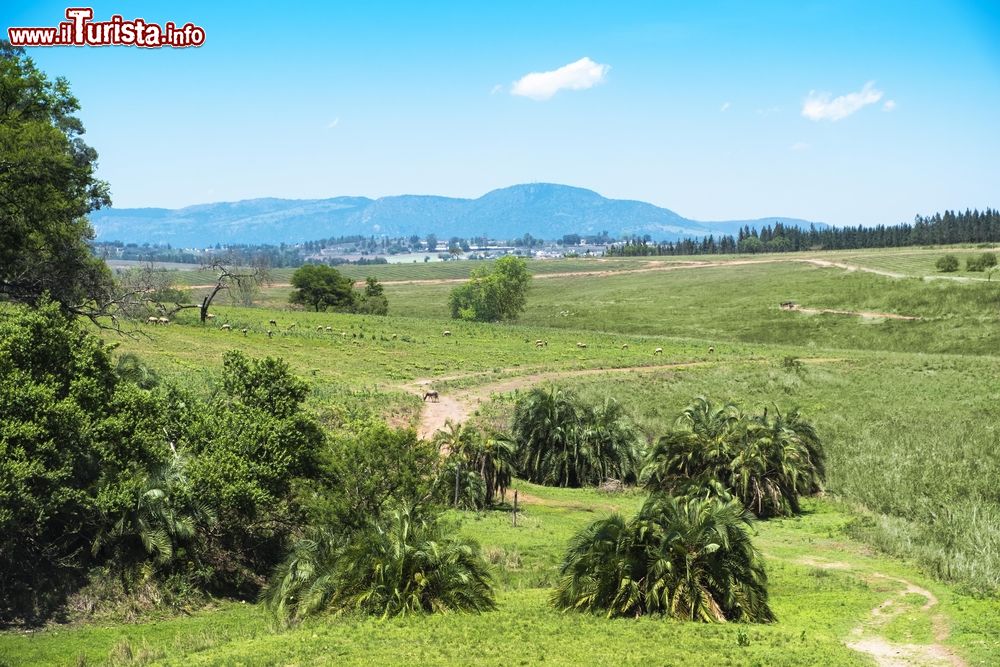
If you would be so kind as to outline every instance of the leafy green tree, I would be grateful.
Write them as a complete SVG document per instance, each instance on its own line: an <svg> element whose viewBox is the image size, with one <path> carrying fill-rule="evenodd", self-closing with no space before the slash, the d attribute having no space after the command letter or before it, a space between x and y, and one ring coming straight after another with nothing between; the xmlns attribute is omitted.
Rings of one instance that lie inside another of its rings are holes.
<svg viewBox="0 0 1000 667"><path fill-rule="evenodd" d="M174 399L184 407L176 408L183 423L170 419L179 431L180 450L193 453L187 469L193 494L219 518L200 546L199 558L213 569L211 588L223 593L252 594L283 553L292 530L304 522L305 513L294 492L298 480L315 479L320 475L320 462L326 435L314 418L302 409L307 390L305 383L291 375L286 362L270 358L253 360L238 352L228 352L224 358L222 385L224 389L210 404L199 406L196 401L178 394Z"/></svg>
<svg viewBox="0 0 1000 667"><path fill-rule="evenodd" d="M321 490L310 480L310 487L299 489L298 496L305 502L309 524L341 526L352 529L360 528L367 520L379 517L389 508L404 503L426 502L430 497L440 459L437 448L429 442L420 440L413 429L392 429L380 419L362 418L348 421L334 433L321 458L319 480Z"/></svg>
<svg viewBox="0 0 1000 667"><path fill-rule="evenodd" d="M652 495L635 518L628 521L617 515L594 522L573 539L561 567L561 577L553 597L554 606L563 609L605 613L608 617L631 617L649 614L661 614L681 620L708 622L769 622L776 620L768 602L767 577L762 558L753 545L749 533L752 517L738 502L715 499L687 499Z"/></svg>
<svg viewBox="0 0 1000 667"><path fill-rule="evenodd" d="M280 619L290 624L320 612L358 612L386 617L416 613L465 611L476 612L492 610L495 606L488 567L480 555L477 543L453 536L436 518L424 516L417 508L406 505L368 523L363 529L347 534L325 530L297 542L286 559L275 571L262 595L265 604Z"/></svg>
<svg viewBox="0 0 1000 667"><path fill-rule="evenodd" d="M520 476L535 483L565 487L575 487L598 484L610 478L626 481L635 479L638 436L618 402L610 401L596 408L584 405L572 392L554 386L547 388L534 388L515 404L511 433L517 448L517 471Z"/></svg>
<svg viewBox="0 0 1000 667"><path fill-rule="evenodd" d="M87 244L94 234L85 216L95 209L110 205L108 185L95 177L97 153L83 141L84 127L74 113L80 108L65 79L50 80L22 50L0 40L0 294L17 301L37 305L46 293L66 311L95 317L104 312L112 292L111 274L102 260L93 257Z"/></svg>
<svg viewBox="0 0 1000 667"><path fill-rule="evenodd" d="M335 310L353 311L355 300L352 280L344 276L335 268L320 264L307 264L298 268L292 276L291 283L295 289L289 297L290 303L303 305L312 308L317 312L324 311L331 308Z"/></svg>
<svg viewBox="0 0 1000 667"><path fill-rule="evenodd" d="M388 312L388 302L384 292L384 287L376 278L369 276L366 280L364 291L357 300L355 308L356 312L367 314L380 315L386 315Z"/></svg>
<svg viewBox="0 0 1000 667"><path fill-rule="evenodd" d="M451 293L449 303L452 317L468 320L485 322L508 321L516 319L525 309L527 290L531 278L524 259L511 256L507 256L499 259L491 265L478 268L472 271L469 282L454 289Z"/></svg>
<svg viewBox="0 0 1000 667"><path fill-rule="evenodd" d="M40 620L59 607L67 593L81 583L91 547L105 513L112 512L130 496L133 482L168 457L169 448L162 431L162 403L156 395L117 377L109 348L100 339L86 332L55 303L41 298L36 309L7 306L0 317L0 623L17 619Z"/></svg>
<svg viewBox="0 0 1000 667"><path fill-rule="evenodd" d="M935 266L939 272L956 272L959 268L959 261L958 257L952 254L947 254L937 260Z"/></svg>

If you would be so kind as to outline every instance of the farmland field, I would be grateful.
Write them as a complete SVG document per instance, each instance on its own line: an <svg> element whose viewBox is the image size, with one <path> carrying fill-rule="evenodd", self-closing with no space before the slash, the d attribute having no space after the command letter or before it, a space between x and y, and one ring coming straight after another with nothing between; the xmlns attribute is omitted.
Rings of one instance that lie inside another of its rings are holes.
<svg viewBox="0 0 1000 667"><path fill-rule="evenodd" d="M630 664L870 665L881 650L916 664L994 664L1000 648L1000 427L995 414L1000 395L1000 284L978 280L926 280L943 248L773 256L556 260L530 263L534 275L526 311L516 325L469 324L448 319L447 294L474 264L469 262L345 268L354 279L373 275L384 281L391 312L387 317L305 312L286 306L290 272L277 272L253 308L219 304L213 325L202 326L193 311L183 311L168 327L146 327L134 338L107 336L123 352L135 352L165 377L207 395L218 385L223 352L231 349L283 357L313 388L308 406L323 420L345 410L373 411L397 425L425 428L449 415L503 425L511 413L511 395L537 383L560 383L589 398L613 397L622 402L650 441L668 429L681 408L699 394L753 409L799 407L815 424L826 447L828 476L824 497L808 501L803 517L756 523L757 544L766 557L777 623L766 625L700 625L653 619L616 619L555 611L548 602L565 545L574 533L599 515L633 513L643 499L638 493L553 489L515 481L524 509L515 528L508 511L450 512L457 531L481 542L500 590L498 610L478 615L409 616L386 621L323 616L290 630L275 629L257 604L224 603L186 615L119 625L97 622L49 627L37 633L0 633L0 664L92 664L137 662L171 664L447 664L623 663ZM212 275L180 271L177 279L187 285L207 285ZM425 386L442 393L440 406L424 406L417 394ZM982 250L959 247L958 256Z"/></svg>

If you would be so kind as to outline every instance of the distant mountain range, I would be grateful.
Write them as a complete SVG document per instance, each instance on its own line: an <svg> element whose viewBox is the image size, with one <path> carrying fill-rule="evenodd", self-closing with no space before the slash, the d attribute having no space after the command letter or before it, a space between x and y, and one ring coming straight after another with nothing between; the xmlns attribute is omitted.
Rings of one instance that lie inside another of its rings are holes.
<svg viewBox="0 0 1000 667"><path fill-rule="evenodd" d="M105 209L90 214L99 241L169 243L176 247L202 247L219 243L276 244L352 235L401 237L434 233L440 238L485 236L507 240L528 233L538 238L557 239L566 234L596 234L605 231L617 239L624 235L649 235L657 240L735 233L745 225L758 228L778 222L790 225L826 227L821 223L784 217L708 222L687 219L668 209L640 201L608 199L591 190L556 184L534 183L497 189L475 199L419 195L392 196L373 199L362 197L341 197L313 200L296 200L269 198L191 206L180 209L145 208Z"/></svg>

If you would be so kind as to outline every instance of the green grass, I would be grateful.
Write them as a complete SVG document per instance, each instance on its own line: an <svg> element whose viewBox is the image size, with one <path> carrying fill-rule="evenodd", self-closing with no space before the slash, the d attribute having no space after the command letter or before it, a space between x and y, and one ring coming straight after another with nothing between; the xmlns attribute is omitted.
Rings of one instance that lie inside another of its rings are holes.
<svg viewBox="0 0 1000 667"><path fill-rule="evenodd" d="M127 642L136 661L170 665L369 664L592 664L797 665L813 662L820 654L828 665L864 665L865 660L842 644L853 628L866 622L872 609L894 588L870 578L873 572L914 577L908 567L898 562L866 554L862 546L843 537L842 528L849 519L829 503L809 501L807 517L758 524L757 542L768 560L772 602L780 621L771 625L704 626L653 618L609 620L593 615L556 612L549 604L548 581L556 575L562 544L578 529L614 508L630 514L642 499L635 495L608 495L586 490L554 490L518 482L518 488L536 499L524 505L518 528L511 527L508 513L452 513L460 532L481 540L487 550L498 547L518 550L520 557L512 573L497 572L497 580L506 580L497 611L479 615L416 616L386 620L348 617L322 617L290 630L276 631L258 606L230 604L189 616L129 626L88 625L48 629L31 635L0 633L0 658L23 665L71 664L83 655L87 664L103 664ZM930 586L941 599L940 611L961 635L963 651L972 664L985 664L999 647L996 603L986 604L917 578L918 585ZM923 642L919 619L899 622L899 636ZM843 570L825 570L806 560L816 556L845 565ZM993 621L983 622L983 610L990 612Z"/></svg>
<svg viewBox="0 0 1000 667"><path fill-rule="evenodd" d="M321 618L289 631L274 631L258 605L225 604L187 616L119 626L96 623L51 627L39 633L0 633L0 664L102 664L131 650L132 661L171 664L359 664L386 663L538 664L806 664L869 664L845 645L854 629L871 621L871 609L901 589L875 573L906 579L933 592L950 637L944 641L971 664L990 664L1000 652L1000 601L967 594L1000 586L1000 463L998 436L1000 284L891 278L763 257L761 264L613 274L662 264L656 258L532 262L535 274L610 270L612 274L538 278L532 284L528 310L518 325L468 324L446 318L445 302L452 283L387 284L392 317L304 313L287 307L287 287L264 291L262 309L218 305L212 326L199 325L194 312L184 312L169 327L147 327L137 339L110 337L124 351L135 351L168 378L207 394L218 381L222 352L232 348L284 357L314 388L309 404L329 424L352 410L377 412L396 424L414 424L421 402L407 387L420 378L436 378L435 387L449 393L519 375L694 361L700 365L670 370L579 376L563 380L588 398L617 397L626 403L649 439L665 431L681 407L698 394L738 401L747 409L798 405L816 424L829 452L829 497L808 503L805 517L758 524L756 542L767 558L777 623L769 626L701 626L654 619L614 620L555 612L547 603L565 544L579 528L611 511L635 512L642 494L605 495L593 490L548 489L517 482L524 506L515 529L507 512L450 513L459 531L482 542L500 588L499 609L487 614L395 619ZM822 253L817 257L919 276L947 249ZM890 641L927 643L939 629L916 597L899 597L900 612L879 631ZM463 278L473 263L359 267L388 281ZM782 311L776 306L787 299L807 307L917 315L919 322ZM511 403L500 401L480 408L484 420L503 420ZM223 321L249 335L219 330ZM786 357L804 359L802 367L785 364ZM729 258L668 258L670 262ZM548 348L535 349L535 339L548 340Z"/></svg>

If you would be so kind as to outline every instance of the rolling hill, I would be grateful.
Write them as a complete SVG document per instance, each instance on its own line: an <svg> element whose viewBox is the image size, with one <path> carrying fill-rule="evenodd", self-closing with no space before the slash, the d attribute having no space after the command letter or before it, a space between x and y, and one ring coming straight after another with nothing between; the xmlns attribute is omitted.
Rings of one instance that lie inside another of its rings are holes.
<svg viewBox="0 0 1000 667"><path fill-rule="evenodd" d="M780 217L749 220L706 222L687 219L671 210L640 201L608 199L590 190L557 184L535 183L496 189L474 200L422 195L389 196L376 199L350 196L311 200L296 200L269 198L191 206L179 209L145 208L99 210L89 216L100 241L167 243L182 247L204 246L219 243L287 243L349 235L386 235L395 237L433 233L442 236L512 238L528 233L536 237L554 239L570 233L593 234L605 231L615 237L650 234L657 241L734 232L744 225L759 227L777 222L808 227L809 221Z"/></svg>

